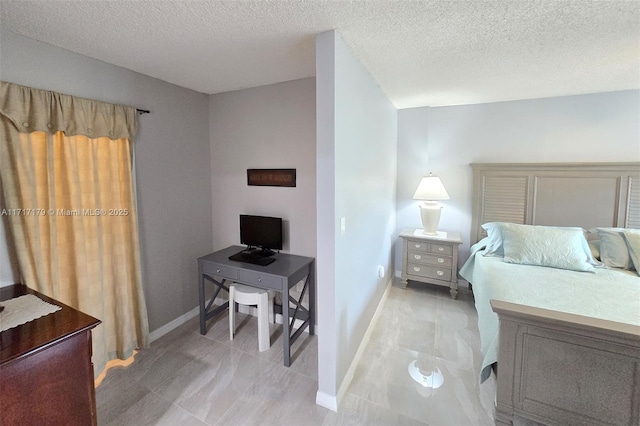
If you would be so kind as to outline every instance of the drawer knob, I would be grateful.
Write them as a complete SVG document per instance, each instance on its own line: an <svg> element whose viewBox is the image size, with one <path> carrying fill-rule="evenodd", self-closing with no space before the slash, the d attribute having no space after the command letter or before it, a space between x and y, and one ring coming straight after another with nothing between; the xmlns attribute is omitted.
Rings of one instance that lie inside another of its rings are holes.
<svg viewBox="0 0 640 426"><path fill-rule="evenodd" d="M413 267L413 268L415 272L418 272L422 269L418 267L417 267Z"/></svg>
<svg viewBox="0 0 640 426"><path fill-rule="evenodd" d="M438 263L444 263L444 259L442 258L438 258Z"/></svg>
<svg viewBox="0 0 640 426"><path fill-rule="evenodd" d="M219 269L217 269L216 272L219 273L222 271Z"/></svg>
<svg viewBox="0 0 640 426"><path fill-rule="evenodd" d="M442 271L437 271L437 275L442 276L444 275L444 272Z"/></svg>
<svg viewBox="0 0 640 426"><path fill-rule="evenodd" d="M444 247L438 247L438 250L442 252L443 250L444 252Z"/></svg>
<svg viewBox="0 0 640 426"><path fill-rule="evenodd" d="M419 248L422 246L419 244L415 244L415 248Z"/></svg>
<svg viewBox="0 0 640 426"><path fill-rule="evenodd" d="M261 278L258 278L258 282L261 282Z"/></svg>
<svg viewBox="0 0 640 426"><path fill-rule="evenodd" d="M421 259L421 255L414 255L414 258L417 259Z"/></svg>

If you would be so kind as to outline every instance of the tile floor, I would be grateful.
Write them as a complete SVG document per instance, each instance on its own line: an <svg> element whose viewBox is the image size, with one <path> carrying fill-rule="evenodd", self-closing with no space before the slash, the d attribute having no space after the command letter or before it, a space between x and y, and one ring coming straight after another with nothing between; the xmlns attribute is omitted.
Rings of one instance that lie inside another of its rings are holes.
<svg viewBox="0 0 640 426"><path fill-rule="evenodd" d="M234 341L229 340L227 315L210 320L207 336L200 336L197 317L154 342L150 348L139 352L131 366L112 368L96 391L98 425L437 425L491 425L495 382L477 383L481 357L476 315L471 293L462 288L457 300L450 299L447 288L412 283L405 291L395 282L380 313L367 346L338 414L314 404L317 387L317 337L303 334L293 347L293 365L286 369L282 364L281 327L271 325L271 350L260 353L257 348L257 319L239 313L239 331ZM443 382L437 389L425 387L412 379L409 370L412 365L415 377L418 371L440 371Z"/></svg>

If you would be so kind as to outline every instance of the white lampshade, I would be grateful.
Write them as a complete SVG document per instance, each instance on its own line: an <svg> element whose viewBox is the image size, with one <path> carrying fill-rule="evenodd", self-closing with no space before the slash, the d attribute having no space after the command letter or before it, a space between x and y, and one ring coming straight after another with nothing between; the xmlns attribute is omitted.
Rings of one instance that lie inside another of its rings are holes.
<svg viewBox="0 0 640 426"><path fill-rule="evenodd" d="M423 233L427 235L437 235L437 228L440 218L442 207L437 201L450 199L450 198L439 177L435 176L431 174L422 178L414 194L413 199L420 200L425 200L420 204L421 217L423 225Z"/></svg>
<svg viewBox="0 0 640 426"><path fill-rule="evenodd" d="M434 201L451 199L438 176L434 176L431 174L422 178L414 194L413 199L418 200L427 200Z"/></svg>

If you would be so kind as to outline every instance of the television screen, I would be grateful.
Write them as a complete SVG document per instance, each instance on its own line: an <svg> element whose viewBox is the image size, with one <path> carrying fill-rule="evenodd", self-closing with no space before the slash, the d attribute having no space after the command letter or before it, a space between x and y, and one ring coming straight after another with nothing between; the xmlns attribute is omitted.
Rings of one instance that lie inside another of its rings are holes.
<svg viewBox="0 0 640 426"><path fill-rule="evenodd" d="M277 250L281 250L283 246L282 235L282 218L247 215L240 215L240 237L241 243L251 247L258 247L266 250L270 249Z"/></svg>

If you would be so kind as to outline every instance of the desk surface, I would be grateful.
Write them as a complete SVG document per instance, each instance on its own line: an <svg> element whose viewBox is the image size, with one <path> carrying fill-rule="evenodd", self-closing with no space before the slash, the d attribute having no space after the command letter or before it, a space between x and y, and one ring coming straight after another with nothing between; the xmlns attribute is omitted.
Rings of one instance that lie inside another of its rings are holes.
<svg viewBox="0 0 640 426"><path fill-rule="evenodd" d="M296 272L310 263L314 262L314 258L302 256L282 253L277 253L273 256L276 260L271 264L264 266L230 260L228 257L247 248L240 246L231 246L221 250L198 258L198 262L209 262L231 266L254 271L275 276L283 276L287 277Z"/></svg>

